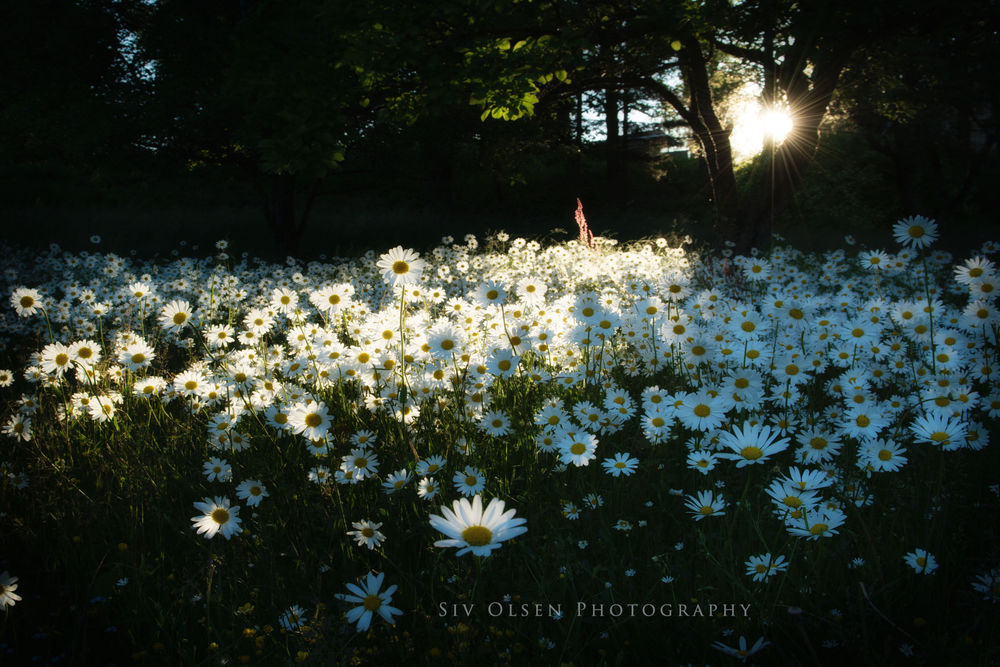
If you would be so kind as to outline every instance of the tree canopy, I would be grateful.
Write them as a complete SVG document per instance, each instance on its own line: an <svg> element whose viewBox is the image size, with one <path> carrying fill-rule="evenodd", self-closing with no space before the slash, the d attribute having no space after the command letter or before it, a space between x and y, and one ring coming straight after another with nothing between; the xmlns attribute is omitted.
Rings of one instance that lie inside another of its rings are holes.
<svg viewBox="0 0 1000 667"><path fill-rule="evenodd" d="M789 205L817 151L832 110L870 136L872 145L902 163L922 132L948 131L954 150L929 156L939 173L912 177L903 190L927 192L920 179L932 178L948 191L929 204L943 211L960 203L995 151L995 74L989 65L998 44L996 2L977 0L955 7L937 0L880 3L773 0L640 0L628 3L561 0L384 0L380 2L228 0L207 3L196 0L47 0L8 4L3 47L7 51L2 113L8 131L0 147L9 164L25 166L43 161L100 162L143 156L193 170L228 165L254 184L279 249L295 250L314 199L325 184L377 157L414 152L423 168L416 175L430 200L447 201L459 153L473 151L496 178L511 178L524 154L513 148L520 143L573 156L583 144L585 115L602 117L609 181L616 192L626 192L628 110L645 100L662 108L661 133L684 128L702 167L719 238L734 241L739 252L768 245L771 221ZM795 122L784 142L769 142L748 169L737 169L731 144L732 122L723 112L727 96L742 78L759 85L761 105L787 107ZM907 204L927 204L913 193Z"/></svg>

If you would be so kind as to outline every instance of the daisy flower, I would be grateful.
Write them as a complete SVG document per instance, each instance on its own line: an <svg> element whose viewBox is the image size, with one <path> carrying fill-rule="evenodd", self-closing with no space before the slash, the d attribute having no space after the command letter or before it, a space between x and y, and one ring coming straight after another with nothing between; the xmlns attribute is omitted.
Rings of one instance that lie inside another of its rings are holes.
<svg viewBox="0 0 1000 667"><path fill-rule="evenodd" d="M500 548L502 542L525 533L527 529L524 525L527 521L522 518L514 518L516 511L512 509L505 511L505 502L494 497L484 511L481 496L477 494L473 498L471 504L466 497L453 502L453 510L442 506L442 516L434 515L430 517L431 526L446 535L449 539L439 540L433 544L437 547L458 547L458 557L470 552L474 555L487 557L496 549Z"/></svg>
<svg viewBox="0 0 1000 667"><path fill-rule="evenodd" d="M696 496L688 496L685 502L685 506L689 509L696 521L711 516L719 516L725 513L723 510L727 506L724 499L720 494L717 498L712 490L700 491Z"/></svg>
<svg viewBox="0 0 1000 667"><path fill-rule="evenodd" d="M269 493L261 482L254 480L245 480L237 486L236 491L238 498L245 501L247 505L253 507L259 505L263 498L269 496Z"/></svg>
<svg viewBox="0 0 1000 667"><path fill-rule="evenodd" d="M465 345L465 336L461 329L445 319L433 326L427 333L427 343L430 353L435 359L450 362L453 356L461 353Z"/></svg>
<svg viewBox="0 0 1000 667"><path fill-rule="evenodd" d="M128 285L127 290L130 296L136 300L141 300L147 297L152 293L153 289L148 283L141 281L135 281Z"/></svg>
<svg viewBox="0 0 1000 667"><path fill-rule="evenodd" d="M305 610L298 605L291 605L279 618L279 625L287 631L294 631L306 624L305 614Z"/></svg>
<svg viewBox="0 0 1000 667"><path fill-rule="evenodd" d="M893 227L894 238L899 244L913 248L926 248L937 239L937 223L922 216L913 216L899 221Z"/></svg>
<svg viewBox="0 0 1000 667"><path fill-rule="evenodd" d="M384 591L380 592L384 577L384 573L375 574L370 571L361 586L350 583L345 584L351 594L334 594L338 600L354 603L358 605L346 612L346 618L349 623L357 623L357 632L363 632L369 629L373 617L376 613L384 620L391 625L395 625L394 616L401 615L402 611L390 605L393 593L397 590L397 585L391 585Z"/></svg>
<svg viewBox="0 0 1000 667"><path fill-rule="evenodd" d="M747 658L771 644L761 637L751 646L748 647L748 643L746 637L740 636L737 647L731 647L719 641L714 642L712 647L730 656L739 658L741 661L745 662Z"/></svg>
<svg viewBox="0 0 1000 667"><path fill-rule="evenodd" d="M577 520L581 513L580 509L575 503L568 501L563 504L561 511L564 517L569 520Z"/></svg>
<svg viewBox="0 0 1000 667"><path fill-rule="evenodd" d="M417 491L418 497L424 500L431 500L437 495L439 488L436 481L428 477L423 477L418 484Z"/></svg>
<svg viewBox="0 0 1000 667"><path fill-rule="evenodd" d="M312 440L322 440L330 429L331 421L327 406L325 404L314 401L307 405L299 404L292 407L288 414L288 421L293 432L300 434Z"/></svg>
<svg viewBox="0 0 1000 667"><path fill-rule="evenodd" d="M457 491L464 496L472 496L482 491L485 485L485 475L480 471L468 465L463 471L456 472L453 478L453 483Z"/></svg>
<svg viewBox="0 0 1000 667"><path fill-rule="evenodd" d="M132 342L123 348L118 356L118 362L128 370L134 372L149 366L155 355L152 348L144 340L138 340Z"/></svg>
<svg viewBox="0 0 1000 667"><path fill-rule="evenodd" d="M936 446L940 446L945 452L961 448L965 444L966 426L961 420L941 415L929 414L918 418L910 425L910 430L918 443L926 443Z"/></svg>
<svg viewBox="0 0 1000 667"><path fill-rule="evenodd" d="M773 481L766 491L777 508L775 513L783 519L787 513L810 509L820 502L820 497L814 492L801 490L792 485L786 484L781 479Z"/></svg>
<svg viewBox="0 0 1000 667"><path fill-rule="evenodd" d="M430 476L440 471L446 463L446 459L443 456L433 455L417 462L416 467L416 474L424 476Z"/></svg>
<svg viewBox="0 0 1000 667"><path fill-rule="evenodd" d="M484 413L479 423L481 430L488 435L496 437L500 437L508 434L510 430L510 420L504 412L499 410L492 410Z"/></svg>
<svg viewBox="0 0 1000 667"><path fill-rule="evenodd" d="M60 377L68 370L72 369L72 357L70 349L66 346L60 343L53 343L45 346L41 353L41 366L43 371L48 374Z"/></svg>
<svg viewBox="0 0 1000 667"><path fill-rule="evenodd" d="M685 398L682 404L677 409L677 417L686 428L706 432L721 427L725 414L724 407L719 395L705 391L701 391Z"/></svg>
<svg viewBox="0 0 1000 667"><path fill-rule="evenodd" d="M137 380L133 388L133 393L137 396L151 396L159 393L165 389L167 385L167 381L157 375L151 375Z"/></svg>
<svg viewBox="0 0 1000 667"><path fill-rule="evenodd" d="M931 574L937 567L936 558L926 550L918 548L904 556L904 561L918 574Z"/></svg>
<svg viewBox="0 0 1000 667"><path fill-rule="evenodd" d="M858 468L869 469L875 472L894 472L900 469L908 460L904 455L905 449L902 445L882 439L875 439L864 444L858 453Z"/></svg>
<svg viewBox="0 0 1000 667"><path fill-rule="evenodd" d="M239 516L239 506L230 506L229 498L215 497L214 500L206 497L203 502L194 502L195 508L204 514L190 518L197 533L210 539L220 532L228 541L235 534L242 532L241 523Z"/></svg>
<svg viewBox="0 0 1000 667"><path fill-rule="evenodd" d="M639 460L631 457L629 453L617 453L614 457L605 459L602 464L606 472L617 478L622 475L629 476L634 473L638 466Z"/></svg>
<svg viewBox="0 0 1000 667"><path fill-rule="evenodd" d="M789 564L783 555L773 558L771 553L766 553L761 555L752 556L745 562L746 572L747 576L751 576L754 581L764 581L768 579L776 573L786 571Z"/></svg>
<svg viewBox="0 0 1000 667"><path fill-rule="evenodd" d="M392 494L404 487L411 479L411 474L408 470L404 468L391 473L382 483L383 489L386 494Z"/></svg>
<svg viewBox="0 0 1000 667"><path fill-rule="evenodd" d="M23 598L14 592L18 587L18 577L11 577L8 571L4 571L0 576L0 610L5 610Z"/></svg>
<svg viewBox="0 0 1000 667"><path fill-rule="evenodd" d="M688 467L706 476L710 470L715 468L718 460L715 454L706 450L700 450L689 453L686 462Z"/></svg>
<svg viewBox="0 0 1000 667"><path fill-rule="evenodd" d="M962 285L968 286L975 280L982 277L994 275L996 267L993 262L980 256L965 260L965 266L955 266L955 281Z"/></svg>
<svg viewBox="0 0 1000 667"><path fill-rule="evenodd" d="M353 527L357 530L346 532L350 536L356 541L358 546L366 546L371 550L378 546L385 540L385 536L379 530L383 524L371 522L367 520L363 520L358 522L352 522Z"/></svg>
<svg viewBox="0 0 1000 667"><path fill-rule="evenodd" d="M988 572L976 576L976 580L971 583L972 587L978 592L984 595L984 600L990 600L994 602L1000 601L1000 569L993 569ZM2 583L2 578L0 578L0 583Z"/></svg>
<svg viewBox="0 0 1000 667"><path fill-rule="evenodd" d="M598 442L595 436L591 434L580 432L563 438L559 444L560 462L566 465L572 463L578 467L588 465L590 460L596 457L595 453Z"/></svg>
<svg viewBox="0 0 1000 667"><path fill-rule="evenodd" d="M788 477L781 477L781 483L799 491L805 491L814 490L827 487L833 483L833 479L823 470L816 470L802 469L795 467L789 467Z"/></svg>
<svg viewBox="0 0 1000 667"><path fill-rule="evenodd" d="M801 446L797 453L797 458L807 464L817 464L832 460L839 452L842 445L837 434L834 432L823 429L811 429L799 433L795 439Z"/></svg>
<svg viewBox="0 0 1000 667"><path fill-rule="evenodd" d="M69 346L70 352L75 361L85 366L92 366L98 363L101 359L101 350L99 345L95 342L91 340L84 340L73 343Z"/></svg>
<svg viewBox="0 0 1000 667"><path fill-rule="evenodd" d="M220 324L209 327L206 331L204 336L208 345L213 348L224 348L230 344L233 340L235 335L233 328L225 324Z"/></svg>
<svg viewBox="0 0 1000 667"><path fill-rule="evenodd" d="M180 331L184 326L188 324L193 312L190 304L184 300L174 300L164 307L159 318L160 326L167 331Z"/></svg>
<svg viewBox="0 0 1000 667"><path fill-rule="evenodd" d="M874 250L870 251L864 251L858 255L859 264L866 270L871 271L881 271L889 268L890 260L889 256L884 252L880 250Z"/></svg>
<svg viewBox="0 0 1000 667"><path fill-rule="evenodd" d="M30 417L20 414L15 414L10 416L3 428L3 433L17 440L30 441L32 437L32 425Z"/></svg>
<svg viewBox="0 0 1000 667"><path fill-rule="evenodd" d="M226 482L232 480L232 469L227 460L213 457L208 461L204 462L203 471L206 476L208 481L217 481Z"/></svg>
<svg viewBox="0 0 1000 667"><path fill-rule="evenodd" d="M42 298L40 294L37 290L24 287L18 287L12 294L10 300L11 305L20 317L28 317L34 314L38 309L42 308Z"/></svg>
<svg viewBox="0 0 1000 667"><path fill-rule="evenodd" d="M315 483L320 484L326 483L330 477L330 471L328 467L324 466L316 466L309 470L307 474L308 480ZM356 477L352 481L357 482Z"/></svg>
<svg viewBox="0 0 1000 667"><path fill-rule="evenodd" d="M720 445L731 449L734 453L719 453L719 457L737 461L737 469L750 465L764 463L773 455L786 449L790 441L786 438L781 438L779 431L762 424L753 425L748 420L741 429L735 426L732 432L722 432L719 437Z"/></svg>
<svg viewBox="0 0 1000 667"><path fill-rule="evenodd" d="M382 273L384 281L391 286L418 283L422 272L426 264L414 250L408 249L404 250L401 246L397 246L381 256L376 265Z"/></svg>
<svg viewBox="0 0 1000 667"><path fill-rule="evenodd" d="M817 540L821 537L830 537L838 533L838 528L846 521L846 516L841 510L834 508L823 507L803 513L798 519L791 514L786 518L786 528L791 535L798 537L803 537L809 540Z"/></svg>

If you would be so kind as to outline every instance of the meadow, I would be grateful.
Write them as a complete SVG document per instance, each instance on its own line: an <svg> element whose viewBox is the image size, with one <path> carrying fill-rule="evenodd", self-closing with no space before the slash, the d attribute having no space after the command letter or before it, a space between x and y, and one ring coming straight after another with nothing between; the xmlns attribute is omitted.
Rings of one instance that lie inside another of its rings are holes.
<svg viewBox="0 0 1000 667"><path fill-rule="evenodd" d="M9 297L0 322L3 444L0 450L0 660L7 664L460 664L741 664L994 664L999 660L1000 486L996 423L1000 413L996 241L955 256L940 248L936 223L917 216L898 221L882 249L851 245L807 253L779 241L769 252L743 257L696 246L688 237L622 243L587 234L565 241L489 236L446 237L429 252L383 247L358 256L275 263L233 254L225 240L206 250L152 259L89 251L7 249L2 288Z"/></svg>

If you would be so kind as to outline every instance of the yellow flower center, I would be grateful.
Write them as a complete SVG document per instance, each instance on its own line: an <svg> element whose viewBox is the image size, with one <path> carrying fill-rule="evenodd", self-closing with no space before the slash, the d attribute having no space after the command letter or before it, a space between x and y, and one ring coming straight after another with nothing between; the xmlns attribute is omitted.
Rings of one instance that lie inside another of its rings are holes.
<svg viewBox="0 0 1000 667"><path fill-rule="evenodd" d="M406 261L398 260L392 266L392 271L397 275L402 275L406 274L409 270L409 265Z"/></svg>
<svg viewBox="0 0 1000 667"><path fill-rule="evenodd" d="M577 442L570 447L570 452L575 455L580 455L586 451L586 447L583 443Z"/></svg>
<svg viewBox="0 0 1000 667"><path fill-rule="evenodd" d="M214 522L221 525L224 524L229 520L230 516L229 512L225 509L221 508L217 508L212 512L211 517Z"/></svg>
<svg viewBox="0 0 1000 667"><path fill-rule="evenodd" d="M869 426L871 422L867 416L863 415L859 415L856 419L856 423L858 427L864 428Z"/></svg>
<svg viewBox="0 0 1000 667"><path fill-rule="evenodd" d="M136 353L131 356L131 361L136 364L142 364L145 360L145 355L141 353Z"/></svg>
<svg viewBox="0 0 1000 667"><path fill-rule="evenodd" d="M487 545L492 542L492 531L484 526L475 525L467 527L462 533L462 539L471 546L475 547Z"/></svg>
<svg viewBox="0 0 1000 667"><path fill-rule="evenodd" d="M818 523L813 525L810 529L810 533L813 535L821 535L829 529L828 524Z"/></svg>
<svg viewBox="0 0 1000 667"><path fill-rule="evenodd" d="M709 515L713 514L714 511L712 507L707 505L705 505L700 508L699 513L706 516Z"/></svg>
<svg viewBox="0 0 1000 667"><path fill-rule="evenodd" d="M933 433L930 437L934 442L938 443L947 442L949 438L948 433L943 431L938 431Z"/></svg>
<svg viewBox="0 0 1000 667"><path fill-rule="evenodd" d="M313 428L318 427L322 422L322 418L319 414L315 413L311 413L305 416L305 423L307 427Z"/></svg>
<svg viewBox="0 0 1000 667"><path fill-rule="evenodd" d="M693 413L700 418L705 418L711 414L711 408L708 406L703 404L699 404L693 409Z"/></svg>
<svg viewBox="0 0 1000 667"><path fill-rule="evenodd" d="M787 496L783 501L785 505L789 507L796 508L801 507L803 504L802 500L798 497L794 496Z"/></svg>
<svg viewBox="0 0 1000 667"><path fill-rule="evenodd" d="M754 446L747 446L742 449L741 452L742 457L749 460L754 460L758 459L763 456L763 452L761 448Z"/></svg>
<svg viewBox="0 0 1000 667"><path fill-rule="evenodd" d="M917 239L922 237L926 233L923 227L918 225L914 225L909 228L908 233L911 238Z"/></svg>
<svg viewBox="0 0 1000 667"><path fill-rule="evenodd" d="M19 302L22 308L29 308L33 306L35 301L33 297L25 295L20 298Z"/></svg>
<svg viewBox="0 0 1000 667"><path fill-rule="evenodd" d="M185 389L191 391L196 389L198 385L196 381L190 380L184 384Z"/></svg>
<svg viewBox="0 0 1000 667"><path fill-rule="evenodd" d="M381 607L382 603L380 596L372 594L365 597L363 601L363 606L365 610L375 612Z"/></svg>
<svg viewBox="0 0 1000 667"><path fill-rule="evenodd" d="M55 363L60 366L66 365L69 361L69 356L64 353L58 353L55 358Z"/></svg>
<svg viewBox="0 0 1000 667"><path fill-rule="evenodd" d="M889 461L892 457L892 452L886 449L881 449L878 453L878 458L882 461Z"/></svg>
<svg viewBox="0 0 1000 667"><path fill-rule="evenodd" d="M186 314L182 312L178 312L173 316L172 320L175 325L180 325L184 324L187 318Z"/></svg>
<svg viewBox="0 0 1000 667"><path fill-rule="evenodd" d="M478 480L476 476L469 475L465 478L465 482L467 486L472 487L477 486Z"/></svg>

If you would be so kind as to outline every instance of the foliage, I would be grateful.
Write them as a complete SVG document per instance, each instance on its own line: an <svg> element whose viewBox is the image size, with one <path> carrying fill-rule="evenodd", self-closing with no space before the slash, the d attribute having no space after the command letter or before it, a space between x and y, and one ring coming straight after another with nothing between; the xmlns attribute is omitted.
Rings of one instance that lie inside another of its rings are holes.
<svg viewBox="0 0 1000 667"><path fill-rule="evenodd" d="M610 239L544 245L502 233L486 239L445 240L423 257L402 249L319 262L232 262L223 242L214 257L143 261L102 253L24 252L5 277L12 304L5 312L5 447L0 495L9 522L0 567L17 577L21 600L7 607L2 623L6 654L16 661L62 657L195 664L220 662L339 664L484 660L505 664L614 663L656 655L671 662L711 660L756 646L755 660L787 664L817 659L891 662L910 651L930 663L995 657L997 539L986 527L1000 504L995 486L997 393L996 242L959 262L932 247L934 223L916 216L895 225L902 248L874 263L870 251L807 254L782 245L766 257L717 258L656 239L620 248ZM483 498L502 498L529 529L484 559L439 548L428 517L450 506L471 474L484 477ZM369 632L356 632L339 592L371 571L381 572L402 615L392 627L376 617ZM206 540L192 528L193 502L225 496L239 507L240 531ZM346 533L361 519L377 522L385 540L367 549ZM770 429L769 446L725 444L755 424ZM596 458L583 467L569 460L582 433L597 441ZM238 485L252 479L269 491L257 506L236 498ZM416 493L421 476L440 484L432 499ZM616 453L635 472L612 476ZM707 490L725 503L720 509L697 500ZM749 604L747 615L715 607L710 604ZM947 433L920 428L938 417ZM435 455L445 460L438 472L424 470Z"/></svg>

